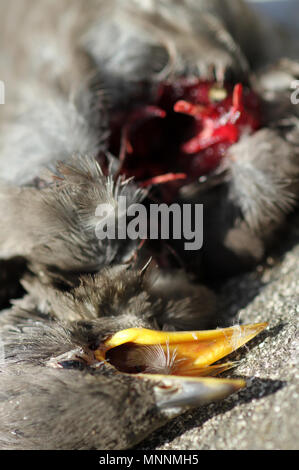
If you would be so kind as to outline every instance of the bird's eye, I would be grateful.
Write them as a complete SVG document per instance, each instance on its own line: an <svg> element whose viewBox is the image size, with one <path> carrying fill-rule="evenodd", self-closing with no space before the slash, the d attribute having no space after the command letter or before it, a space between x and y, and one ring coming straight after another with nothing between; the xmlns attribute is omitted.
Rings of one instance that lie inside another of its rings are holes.
<svg viewBox="0 0 299 470"><path fill-rule="evenodd" d="M65 369L71 369L84 370L86 366L82 361L70 360L68 361L63 361L59 362L60 366Z"/></svg>

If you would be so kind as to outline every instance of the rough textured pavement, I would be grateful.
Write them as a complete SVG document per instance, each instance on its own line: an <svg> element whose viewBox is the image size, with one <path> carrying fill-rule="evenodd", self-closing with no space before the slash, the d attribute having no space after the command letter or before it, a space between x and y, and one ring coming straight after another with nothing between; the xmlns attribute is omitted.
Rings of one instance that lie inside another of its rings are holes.
<svg viewBox="0 0 299 470"><path fill-rule="evenodd" d="M230 281L222 290L222 304L226 322L232 324L238 320L242 323L269 321L269 327L233 357L241 362L228 376L240 376L247 379L247 388L220 403L209 405L185 414L151 436L137 447L141 449L186 450L197 449L299 449L299 341L298 324L299 302L299 229L295 227L281 246L272 267L267 266L255 272Z"/></svg>

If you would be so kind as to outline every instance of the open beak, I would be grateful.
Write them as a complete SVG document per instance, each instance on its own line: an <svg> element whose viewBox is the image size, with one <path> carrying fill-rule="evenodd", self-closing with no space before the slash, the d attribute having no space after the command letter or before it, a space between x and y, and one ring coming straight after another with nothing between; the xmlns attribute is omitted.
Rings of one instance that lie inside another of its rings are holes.
<svg viewBox="0 0 299 470"><path fill-rule="evenodd" d="M132 328L120 331L107 339L95 353L96 360L107 361L121 372L134 373L141 377L157 381L157 402L160 407L192 407L223 398L245 386L245 382L241 380L225 379L216 379L207 376L214 376L232 367L235 363L229 362L214 364L252 339L266 327L267 323L240 326L238 325L229 328L203 331L169 332L138 328Z"/></svg>

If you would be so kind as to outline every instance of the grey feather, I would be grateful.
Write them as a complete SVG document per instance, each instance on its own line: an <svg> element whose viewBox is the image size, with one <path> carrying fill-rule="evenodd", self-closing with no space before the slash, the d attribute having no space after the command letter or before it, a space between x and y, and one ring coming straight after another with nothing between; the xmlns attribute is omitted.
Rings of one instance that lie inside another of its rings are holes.
<svg viewBox="0 0 299 470"><path fill-rule="evenodd" d="M100 219L96 215L96 208L101 204L108 204L117 209L119 196L125 197L128 205L143 200L144 192L140 190L132 183L120 180L114 182L112 176L107 177L103 175L100 167L94 158L82 157L68 159L68 164L58 166L58 174L52 183L46 185L44 189L11 186L3 183L0 192L0 212L4 214L3 227L0 236L0 253L3 258L8 258L14 256L23 256L47 265L53 265L64 271L81 271L94 272L106 265L124 260L136 249L136 241L127 240L120 244L117 239L113 240L107 239L102 241L97 238L96 227ZM126 214L121 214L122 219Z"/></svg>
<svg viewBox="0 0 299 470"><path fill-rule="evenodd" d="M274 223L278 226L288 213L294 208L298 198L299 180L299 148L290 144L276 130L264 129L249 137L245 137L237 144L231 147L227 157L231 159L230 168L232 176L231 189L231 197L238 202L242 215L252 229L256 229L263 236L268 225Z"/></svg>

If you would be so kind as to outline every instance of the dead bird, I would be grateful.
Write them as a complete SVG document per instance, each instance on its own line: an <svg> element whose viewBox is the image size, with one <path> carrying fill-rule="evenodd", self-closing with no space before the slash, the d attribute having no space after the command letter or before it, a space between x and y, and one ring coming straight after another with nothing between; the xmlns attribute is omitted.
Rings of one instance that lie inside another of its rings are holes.
<svg viewBox="0 0 299 470"><path fill-rule="evenodd" d="M175 408L173 415L190 406L223 396L242 385L225 381L226 389L216 382L217 394L210 393L210 382L171 377L175 367L184 375L187 354L194 374L194 355L181 347L181 337L174 333L148 333L148 329L167 326L190 329L192 322L200 323L207 309L206 304L199 308L204 292L194 293L195 286L187 284L180 299L169 287L161 301L161 288L132 287L130 274L119 267L136 249L135 244L98 244L94 232L94 207L99 201L114 200L116 192L123 191L132 202L143 197L140 187L156 184L159 167L153 174L151 158L147 173L139 175L140 166L132 166L138 185L104 176L95 161L104 155L111 162L109 151L120 157L116 176L128 176L127 154L143 155L141 168L146 167L142 144L154 121L154 133L162 138L150 139L159 160L168 164L174 148L193 137L194 116L182 112L194 87L201 91L202 81L207 82L208 99L217 102L228 95L232 106L241 107L240 79L248 87L250 66L256 67L261 58L255 60L251 37L257 19L248 12L246 27L240 26L240 11L248 11L242 2L197 2L193 1L113 2L109 8L102 2L55 3L45 0L41 2L13 2L8 6L0 3L3 12L1 74L7 85L7 106L1 108L0 174L2 179L0 205L5 222L0 235L1 258L21 256L40 268L25 286L31 294L10 312L1 314L2 332L6 355L3 367L3 403L1 409L1 438L3 448L125 448L134 444L167 419L160 408ZM217 257L224 237L244 215L258 191L252 197L242 182L251 174L265 177L266 201L270 200L270 220L274 206L273 195L282 186L282 209L278 208L278 225L284 222L282 212L289 211L296 193L285 181L296 174L296 164L290 176L285 166L277 176L277 164L272 169L274 187L269 182L267 171L259 167L261 151L254 158L248 172L231 164L220 172L220 200L217 186L208 199L210 220L217 222L217 243L207 245L205 266L212 266L211 254ZM253 137L268 145L279 132L287 168L296 148L296 117L291 121L289 108L283 113L289 123L279 123L281 112L271 121L272 133L260 134L258 129ZM197 330L187 334L188 340L223 338L225 355L257 332L263 326L201 334ZM208 190L196 181L195 189L185 184L175 194L166 186L172 200L191 200L198 189L206 195ZM62 161L56 173L56 183L41 179L41 170L46 166L52 169L57 161ZM209 375L228 366L211 366L219 357L214 355L208 362L205 355L202 364ZM241 250L252 245L247 217L243 224L245 236L241 241ZM169 140L169 130L184 130L179 139ZM249 136L241 134L246 148L256 147ZM164 109L157 100L166 100L166 108L177 104L177 111ZM218 256L223 271L232 266L230 257L226 263ZM218 183L214 170L209 176L208 186ZM165 174L177 172L181 169L172 163ZM85 272L100 273L84 277L81 285L76 284ZM263 254L264 242L258 233L257 240L262 246L258 260ZM235 210L228 204L235 190ZM202 272L201 255L194 270ZM239 264L241 256L234 247L232 251ZM121 299L117 293L120 284L124 286ZM166 382L156 372L168 373ZM53 276L60 280L53 289ZM219 199L224 206L219 215ZM106 270L113 263L116 271ZM16 24L20 39L15 38ZM44 283L43 275L52 279ZM37 292L43 292L42 301ZM200 202L201 196L192 200Z"/></svg>
<svg viewBox="0 0 299 470"><path fill-rule="evenodd" d="M30 294L17 302L12 309L2 313L0 320L0 335L4 353L1 361L0 430L0 448L8 449L124 449L132 446L143 439L152 431L187 409L224 398L245 385L243 380L210 378L233 366L231 362L212 364L249 341L264 328L265 324L238 326L210 331L168 332L156 329L163 315L180 321L182 306L186 310L192 303L192 298L170 301L156 294L145 274L124 267L106 268L102 274L83 276L80 286L67 292L43 286L37 282L27 284Z"/></svg>

